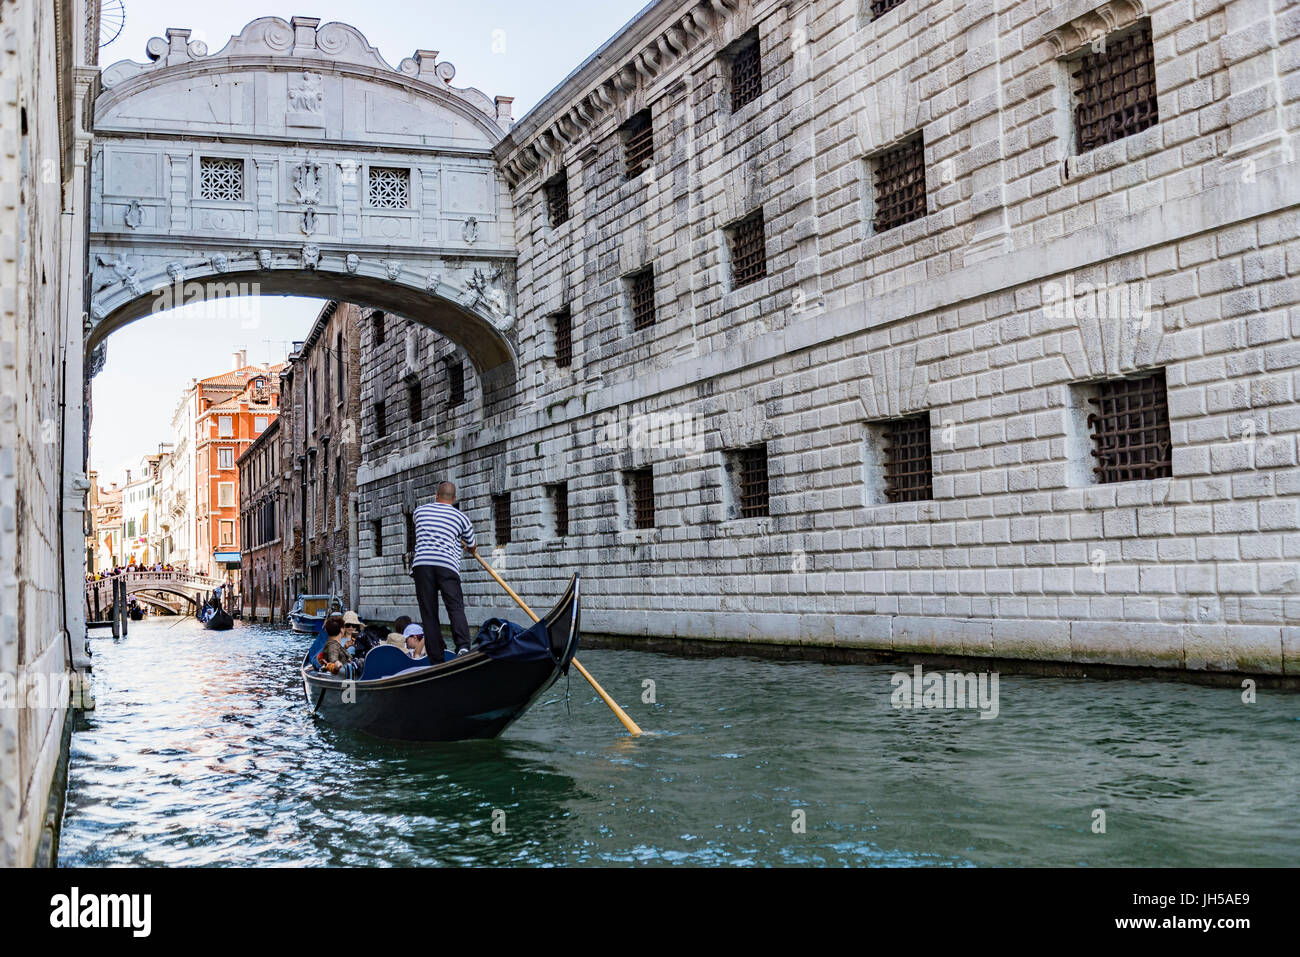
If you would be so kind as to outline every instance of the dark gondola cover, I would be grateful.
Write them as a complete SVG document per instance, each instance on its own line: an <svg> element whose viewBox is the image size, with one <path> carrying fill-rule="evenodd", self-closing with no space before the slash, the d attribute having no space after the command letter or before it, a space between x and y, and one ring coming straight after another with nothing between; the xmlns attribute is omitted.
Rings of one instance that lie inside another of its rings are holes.
<svg viewBox="0 0 1300 957"><path fill-rule="evenodd" d="M499 735L565 672L577 651L580 629L579 576L575 574L556 606L531 628L483 629L469 654L457 657L444 652L444 662L429 665L429 658L411 659L395 646L380 646L368 652L360 678L342 678L319 671L312 663L325 642L319 635L300 664L307 705L327 723L387 739L423 742L490 738Z"/></svg>
<svg viewBox="0 0 1300 957"><path fill-rule="evenodd" d="M230 630L233 626L233 617L218 604L207 602L200 610L197 616L207 629L218 631Z"/></svg>

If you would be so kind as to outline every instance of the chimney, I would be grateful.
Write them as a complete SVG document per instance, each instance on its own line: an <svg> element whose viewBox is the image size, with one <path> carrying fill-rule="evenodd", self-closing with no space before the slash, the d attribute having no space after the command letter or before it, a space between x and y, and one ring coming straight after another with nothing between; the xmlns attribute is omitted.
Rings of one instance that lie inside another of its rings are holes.
<svg viewBox="0 0 1300 957"><path fill-rule="evenodd" d="M232 353L233 370L238 371L247 365L247 350L240 350Z"/></svg>

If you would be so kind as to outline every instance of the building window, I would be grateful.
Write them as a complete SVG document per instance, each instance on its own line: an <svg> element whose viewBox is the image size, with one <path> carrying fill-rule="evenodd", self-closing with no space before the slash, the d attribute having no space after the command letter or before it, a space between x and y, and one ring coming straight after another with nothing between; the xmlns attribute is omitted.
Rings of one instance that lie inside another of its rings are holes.
<svg viewBox="0 0 1300 957"><path fill-rule="evenodd" d="M647 529L655 527L655 508L653 482L653 473L651 468L643 468L624 472L625 487L629 509L631 523L634 529Z"/></svg>
<svg viewBox="0 0 1300 957"><path fill-rule="evenodd" d="M726 230L732 266L733 288L738 288L758 280L766 276L766 256L763 212L761 208Z"/></svg>
<svg viewBox="0 0 1300 957"><path fill-rule="evenodd" d="M384 343L385 339L385 313L382 311L376 311L371 316L374 345L380 345Z"/></svg>
<svg viewBox="0 0 1300 957"><path fill-rule="evenodd" d="M231 482L222 482L218 484L218 508L230 508L235 506L235 483Z"/></svg>
<svg viewBox="0 0 1300 957"><path fill-rule="evenodd" d="M384 438L386 435L386 407L385 402L381 400L375 403L374 407L375 413L375 427L377 438Z"/></svg>
<svg viewBox="0 0 1300 957"><path fill-rule="evenodd" d="M382 520L371 520L371 530L374 556L379 557L383 556L383 525Z"/></svg>
<svg viewBox="0 0 1300 957"><path fill-rule="evenodd" d="M733 497L736 508L734 517L747 518L769 516L769 488L766 444L738 450L729 454L727 466L731 477Z"/></svg>
<svg viewBox="0 0 1300 957"><path fill-rule="evenodd" d="M234 436L233 425L233 418L229 416L218 416L218 438L231 438Z"/></svg>
<svg viewBox="0 0 1300 957"><path fill-rule="evenodd" d="M649 109L644 109L631 117L621 128L621 134L624 146L625 170L628 179L635 178L652 164L653 156L653 127Z"/></svg>
<svg viewBox="0 0 1300 957"><path fill-rule="evenodd" d="M495 541L498 546L508 545L511 541L511 512L510 493L508 492L491 496L493 508Z"/></svg>
<svg viewBox="0 0 1300 957"><path fill-rule="evenodd" d="M232 520L222 520L220 523L220 546L234 546L234 530L235 522Z"/></svg>
<svg viewBox="0 0 1300 957"><path fill-rule="evenodd" d="M544 184L544 193L549 222L552 228L560 226L569 219L570 215L567 175L565 171L561 171Z"/></svg>
<svg viewBox="0 0 1300 957"><path fill-rule="evenodd" d="M373 208L405 209L410 207L410 170L405 168L379 167L369 167L368 182L369 205Z"/></svg>
<svg viewBox="0 0 1300 957"><path fill-rule="evenodd" d="M905 0L869 0L869 7L872 20L878 18L890 10L902 4Z"/></svg>
<svg viewBox="0 0 1300 957"><path fill-rule="evenodd" d="M422 392L420 383L416 380L408 381L407 386L409 410L409 420L414 423L421 420L423 411L422 406Z"/></svg>
<svg viewBox="0 0 1300 957"><path fill-rule="evenodd" d="M254 418L254 431L259 434L267 429L268 421L268 417L262 416Z"/></svg>
<svg viewBox="0 0 1300 957"><path fill-rule="evenodd" d="M555 362L558 367L571 367L573 358L572 341L572 317L570 307L567 306L552 315L555 349Z"/></svg>
<svg viewBox="0 0 1300 957"><path fill-rule="evenodd" d="M231 448L218 448L218 465L219 469L230 469L234 467L234 450Z"/></svg>
<svg viewBox="0 0 1300 957"><path fill-rule="evenodd" d="M890 503L928 500L932 499L933 471L930 438L930 421L928 412L884 423L883 432L884 444L884 497Z"/></svg>
<svg viewBox="0 0 1300 957"><path fill-rule="evenodd" d="M1137 29L1115 38L1102 38L1097 45L1088 45L1072 73L1074 92L1074 127L1077 152L1084 153L1103 145L1140 132L1158 123L1158 116L1152 36L1149 22L1142 22Z"/></svg>
<svg viewBox="0 0 1300 957"><path fill-rule="evenodd" d="M199 197L203 200L218 201L242 201L244 197L244 160L235 158L200 157Z"/></svg>
<svg viewBox="0 0 1300 957"><path fill-rule="evenodd" d="M554 533L557 538L568 536L569 526L567 483L558 483L548 486L554 520Z"/></svg>
<svg viewBox="0 0 1300 957"><path fill-rule="evenodd" d="M345 387L344 372L344 340L342 330L336 335L336 360L338 403L342 404L344 400Z"/></svg>
<svg viewBox="0 0 1300 957"><path fill-rule="evenodd" d="M413 556L416 545L416 526L412 511L405 511L404 516L405 540L405 552Z"/></svg>
<svg viewBox="0 0 1300 957"><path fill-rule="evenodd" d="M753 29L733 44L730 56L731 94L731 108L733 113L759 97L762 92L762 76L759 39L757 29Z"/></svg>
<svg viewBox="0 0 1300 957"><path fill-rule="evenodd" d="M447 364L449 380L449 405L457 406L465 402L465 381L463 361L456 358L450 358Z"/></svg>
<svg viewBox="0 0 1300 957"><path fill-rule="evenodd" d="M655 323L655 295L653 267L647 267L630 276L626 279L632 322L633 331L647 328Z"/></svg>
<svg viewBox="0 0 1300 957"><path fill-rule="evenodd" d="M1087 417L1092 439L1093 472L1098 483L1110 483L1172 476L1171 447L1165 374L1163 369L1152 375L1097 383L1095 393L1086 400L1094 409Z"/></svg>
<svg viewBox="0 0 1300 957"><path fill-rule="evenodd" d="M926 216L926 200L923 137L918 133L904 142L881 153L873 159L875 204L874 231L880 233Z"/></svg>

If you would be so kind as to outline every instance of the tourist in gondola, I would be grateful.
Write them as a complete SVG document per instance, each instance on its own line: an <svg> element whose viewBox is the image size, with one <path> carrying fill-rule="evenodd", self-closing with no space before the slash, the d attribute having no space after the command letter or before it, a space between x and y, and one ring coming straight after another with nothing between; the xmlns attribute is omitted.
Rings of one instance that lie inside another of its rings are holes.
<svg viewBox="0 0 1300 957"><path fill-rule="evenodd" d="M427 655L425 635L422 627L418 624L412 623L405 628L403 635L407 652L412 658L421 658Z"/></svg>
<svg viewBox="0 0 1300 957"><path fill-rule="evenodd" d="M422 634L429 636L431 646L440 650L443 646L438 610L438 597L440 593L448 614L457 655L467 654L471 646L459 572L463 551L476 552L474 531L467 517L454 506L457 499L456 486L451 482L441 482L437 488L435 502L419 506L414 513L416 531L415 552L412 567L422 625Z"/></svg>
<svg viewBox="0 0 1300 957"><path fill-rule="evenodd" d="M324 622L324 632L327 637L324 645L318 657L323 670L336 674L347 671L349 666L352 662L352 658L344 647L340 637L342 632L343 622L339 616L331 616Z"/></svg>

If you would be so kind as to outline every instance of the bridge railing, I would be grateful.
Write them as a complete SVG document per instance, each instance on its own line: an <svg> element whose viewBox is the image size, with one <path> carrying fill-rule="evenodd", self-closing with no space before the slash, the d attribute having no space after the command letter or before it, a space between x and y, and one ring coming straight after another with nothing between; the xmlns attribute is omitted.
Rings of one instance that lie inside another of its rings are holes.
<svg viewBox="0 0 1300 957"><path fill-rule="evenodd" d="M111 589L113 581L124 580L129 584L148 584L152 583L178 585L187 585L196 589L211 590L224 583L222 579L216 579L188 572L172 571L125 571L104 575L94 580L85 581L85 590L89 593L93 591Z"/></svg>

